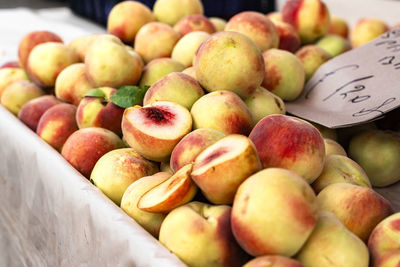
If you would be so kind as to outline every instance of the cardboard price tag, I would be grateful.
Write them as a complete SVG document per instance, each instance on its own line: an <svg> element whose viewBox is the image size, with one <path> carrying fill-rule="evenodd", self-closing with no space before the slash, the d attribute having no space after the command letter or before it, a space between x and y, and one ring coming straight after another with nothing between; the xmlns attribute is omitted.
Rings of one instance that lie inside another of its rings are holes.
<svg viewBox="0 0 400 267"><path fill-rule="evenodd" d="M391 110L400 106L400 28L395 28L366 44L336 57L322 65L307 83L302 93L295 101L286 103L287 112L331 128L345 127L359 124L376 119Z"/></svg>

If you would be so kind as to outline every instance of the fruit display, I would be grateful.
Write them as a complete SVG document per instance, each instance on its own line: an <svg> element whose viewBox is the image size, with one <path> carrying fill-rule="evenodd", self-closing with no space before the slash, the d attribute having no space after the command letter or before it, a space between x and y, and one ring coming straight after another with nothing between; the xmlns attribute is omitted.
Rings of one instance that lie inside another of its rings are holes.
<svg viewBox="0 0 400 267"><path fill-rule="evenodd" d="M352 28L344 19L330 14L328 6L322 0L288 0L281 11L268 14L247 10L228 18L206 17L200 0L157 0L152 10L138 1L122 1L110 11L107 27L108 33L78 37L67 44L55 33L44 31L29 32L20 42L16 60L0 66L0 103L53 149L57 150L63 158L123 211L188 266L288 266L321 267L330 266L359 267L398 266L400 262L400 204L379 194L374 188L390 186L400 181L400 128L395 111L378 121L341 129L330 129L287 113L285 105L301 94L307 82L322 64L379 36L390 28L384 21L364 18Z"/></svg>

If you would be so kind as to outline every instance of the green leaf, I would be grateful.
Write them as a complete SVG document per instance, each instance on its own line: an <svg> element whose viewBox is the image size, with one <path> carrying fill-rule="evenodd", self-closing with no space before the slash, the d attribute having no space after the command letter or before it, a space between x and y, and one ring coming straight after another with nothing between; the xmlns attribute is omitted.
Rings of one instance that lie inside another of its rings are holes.
<svg viewBox="0 0 400 267"><path fill-rule="evenodd" d="M102 90L98 89L93 89L91 90L85 94L85 97L91 97L104 98L105 96L104 92Z"/></svg>
<svg viewBox="0 0 400 267"><path fill-rule="evenodd" d="M146 85L142 87L136 86L123 86L119 88L120 89L111 96L111 101L116 105L120 107L125 108L131 107L135 105L140 104L143 100L145 94L150 87Z"/></svg>

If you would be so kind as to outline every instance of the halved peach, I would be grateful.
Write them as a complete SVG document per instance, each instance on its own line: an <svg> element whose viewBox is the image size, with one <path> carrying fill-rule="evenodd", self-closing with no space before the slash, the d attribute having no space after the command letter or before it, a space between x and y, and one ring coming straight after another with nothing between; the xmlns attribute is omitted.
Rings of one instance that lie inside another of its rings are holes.
<svg viewBox="0 0 400 267"><path fill-rule="evenodd" d="M197 191L197 187L192 180L190 174L191 173L193 164L187 164L175 173L175 174L165 181L151 189L142 196L138 203L138 208L145 211L152 212L168 212L177 207L187 203L193 199Z"/></svg>

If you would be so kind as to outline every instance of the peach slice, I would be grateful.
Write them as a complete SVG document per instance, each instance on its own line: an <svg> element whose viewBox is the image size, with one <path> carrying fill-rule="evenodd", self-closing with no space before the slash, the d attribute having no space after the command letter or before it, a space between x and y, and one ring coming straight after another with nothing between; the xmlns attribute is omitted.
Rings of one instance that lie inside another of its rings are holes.
<svg viewBox="0 0 400 267"><path fill-rule="evenodd" d="M193 164L187 164L179 170L173 175L168 179L160 184L151 189L142 196L137 205L139 209L150 212L168 212L172 210L177 207L187 203L193 199L197 191L197 187L192 180L190 174L192 170Z"/></svg>
<svg viewBox="0 0 400 267"><path fill-rule="evenodd" d="M140 107L133 107L125 109L122 121L122 131L126 142L140 154L146 158L155 161L167 161L175 146L185 135L191 131L192 127L192 119L191 115L187 109L180 105L172 102L164 101L158 101L151 105Z"/></svg>

